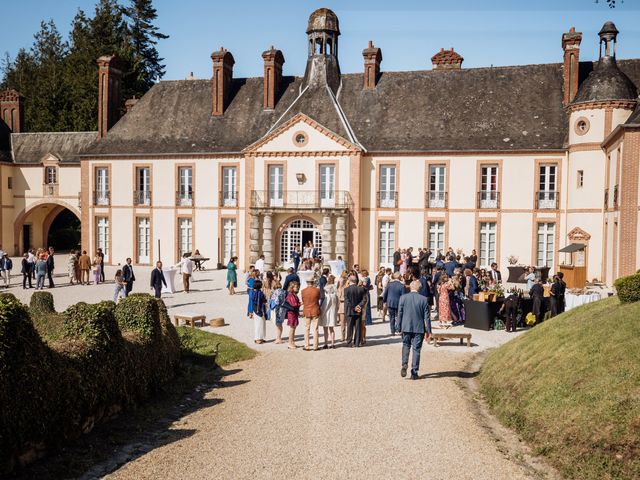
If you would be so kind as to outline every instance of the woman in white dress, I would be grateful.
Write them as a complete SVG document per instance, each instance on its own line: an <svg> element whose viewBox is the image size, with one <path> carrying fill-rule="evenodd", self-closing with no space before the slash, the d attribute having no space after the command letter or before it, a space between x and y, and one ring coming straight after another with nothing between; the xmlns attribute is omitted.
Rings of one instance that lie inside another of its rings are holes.
<svg viewBox="0 0 640 480"><path fill-rule="evenodd" d="M335 333L334 328L337 323L338 306L339 302L338 293L335 283L335 278L333 275L329 275L327 282L324 288L325 296L324 302L322 304L321 315L319 325L323 327L325 344L323 349L331 348L335 348ZM330 336L331 344L329 348L328 342L328 338Z"/></svg>

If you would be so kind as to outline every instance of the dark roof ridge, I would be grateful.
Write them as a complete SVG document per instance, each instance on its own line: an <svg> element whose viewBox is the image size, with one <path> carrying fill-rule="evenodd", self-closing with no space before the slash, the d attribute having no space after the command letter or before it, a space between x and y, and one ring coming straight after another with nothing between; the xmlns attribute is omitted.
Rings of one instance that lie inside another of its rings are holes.
<svg viewBox="0 0 640 480"><path fill-rule="evenodd" d="M62 134L66 135L73 134L96 134L99 132L97 131L57 131L53 132L49 131L31 132L11 132L11 135L41 135Z"/></svg>

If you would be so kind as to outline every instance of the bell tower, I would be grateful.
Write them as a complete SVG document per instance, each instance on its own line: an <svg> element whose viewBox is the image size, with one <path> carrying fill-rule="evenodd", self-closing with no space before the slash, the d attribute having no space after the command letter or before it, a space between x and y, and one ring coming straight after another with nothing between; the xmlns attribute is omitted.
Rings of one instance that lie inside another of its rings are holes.
<svg viewBox="0 0 640 480"><path fill-rule="evenodd" d="M338 59L338 38L340 34L338 18L332 10L325 8L320 8L310 15L306 32L308 37L308 58L304 78L304 86L313 87L322 87L328 85L335 95L340 85L340 71Z"/></svg>

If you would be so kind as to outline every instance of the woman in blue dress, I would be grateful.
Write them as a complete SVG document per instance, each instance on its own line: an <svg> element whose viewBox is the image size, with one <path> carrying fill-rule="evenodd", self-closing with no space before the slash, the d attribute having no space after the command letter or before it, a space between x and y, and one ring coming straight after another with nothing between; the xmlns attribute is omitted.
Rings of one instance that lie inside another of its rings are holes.
<svg viewBox="0 0 640 480"><path fill-rule="evenodd" d="M230 295L235 295L235 289L237 286L237 273L236 271L237 267L235 262L237 261L237 257L233 256L229 261L227 268L228 272L227 273L227 286Z"/></svg>

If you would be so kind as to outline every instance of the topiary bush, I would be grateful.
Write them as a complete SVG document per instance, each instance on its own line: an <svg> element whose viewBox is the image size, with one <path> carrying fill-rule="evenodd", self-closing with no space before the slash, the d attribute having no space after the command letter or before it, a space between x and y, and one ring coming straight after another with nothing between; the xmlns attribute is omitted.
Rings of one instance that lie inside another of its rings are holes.
<svg viewBox="0 0 640 480"><path fill-rule="evenodd" d="M53 296L50 292L41 291L37 291L32 294L30 301L30 305L29 308L32 313L39 314L46 314L55 313L54 301Z"/></svg>
<svg viewBox="0 0 640 480"><path fill-rule="evenodd" d="M71 306L66 309L64 313L64 334L66 338L84 341L88 347L105 349L117 342L122 342L122 337L115 318L115 303L111 301L104 301L97 304L89 304L82 302Z"/></svg>
<svg viewBox="0 0 640 480"><path fill-rule="evenodd" d="M151 341L154 337L160 333L160 328L158 307L155 298L148 294L132 294L121 300L116 307L115 312L115 318L121 330L134 332L144 341Z"/></svg>
<svg viewBox="0 0 640 480"><path fill-rule="evenodd" d="M621 303L630 303L640 301L640 272L635 274L618 278L614 283L619 298Z"/></svg>
<svg viewBox="0 0 640 480"><path fill-rule="evenodd" d="M12 300L16 300L17 302L17 299L14 294L6 292L2 292L1 294L0 292L0 300L7 299Z"/></svg>

